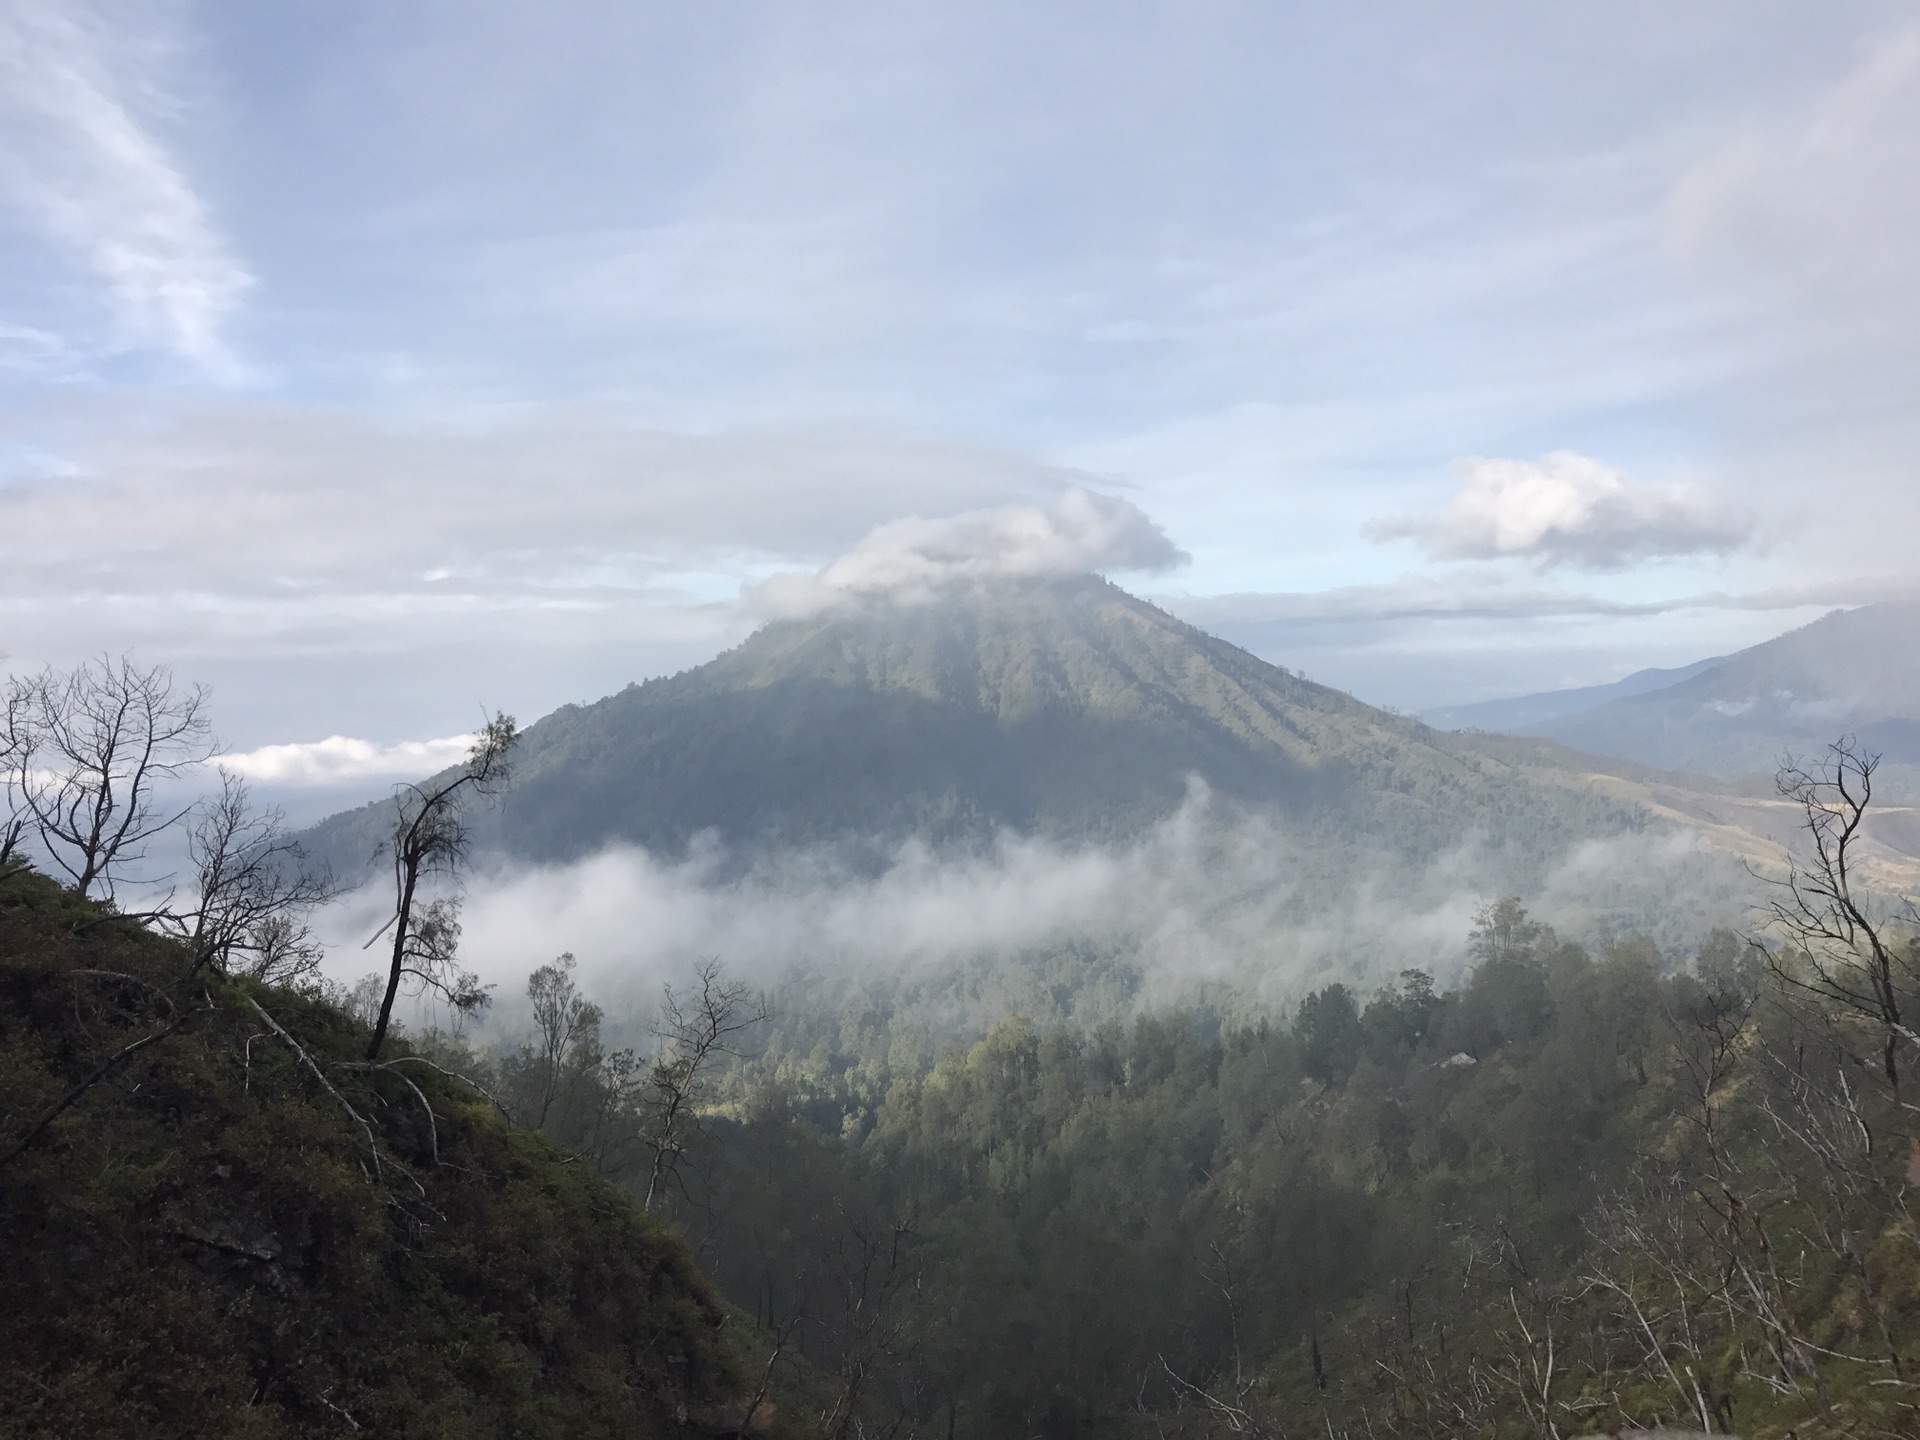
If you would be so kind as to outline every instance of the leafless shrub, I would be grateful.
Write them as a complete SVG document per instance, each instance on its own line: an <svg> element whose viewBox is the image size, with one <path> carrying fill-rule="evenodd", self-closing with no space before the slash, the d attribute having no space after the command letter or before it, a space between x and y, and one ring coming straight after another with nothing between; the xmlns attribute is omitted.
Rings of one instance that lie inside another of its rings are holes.
<svg viewBox="0 0 1920 1440"><path fill-rule="evenodd" d="M104 657L63 672L50 668L34 676L9 680L5 694L0 752L10 813L0 840L0 854L11 859L29 837L36 843L39 854L82 895L112 900L127 868L145 857L147 841L181 820L192 806L176 809L164 802L160 791L215 754L208 718L208 691L200 685L179 687L165 666L141 668L125 656L117 661Z"/></svg>
<svg viewBox="0 0 1920 1440"><path fill-rule="evenodd" d="M689 1144L699 1133L698 1097L713 1064L731 1050L732 1039L767 1018L764 1007L749 1001L749 990L742 982L725 980L719 961L709 959L697 967L694 988L684 993L666 985L660 1017L654 1029L660 1048L647 1071L647 1141L653 1157L643 1202L650 1210L664 1198L666 1187L673 1181Z"/></svg>
<svg viewBox="0 0 1920 1440"><path fill-rule="evenodd" d="M1869 1021L1881 1032L1881 1064L1890 1087L1900 1090L1899 1053L1903 1042L1920 1048L1920 1035L1907 1025L1906 1005L1915 981L1911 949L1899 945L1884 920L1874 917L1872 898L1860 875L1859 858L1879 757L1861 748L1850 736L1830 744L1823 760L1812 768L1790 758L1777 773L1779 795L1800 807L1811 853L1795 860L1786 878L1768 881L1774 895L1768 907L1773 930L1784 940L1784 951L1771 957L1778 978Z"/></svg>

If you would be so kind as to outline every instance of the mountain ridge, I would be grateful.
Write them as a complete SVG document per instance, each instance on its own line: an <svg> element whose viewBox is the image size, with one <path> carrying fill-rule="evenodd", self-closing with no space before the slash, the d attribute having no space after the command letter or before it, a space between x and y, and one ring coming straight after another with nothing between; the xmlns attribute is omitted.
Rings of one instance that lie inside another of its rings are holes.
<svg viewBox="0 0 1920 1440"><path fill-rule="evenodd" d="M978 841L1005 830L1099 840L1137 833L1176 810L1197 775L1221 803L1262 808L1304 826L1340 826L1408 851L1434 852L1478 827L1517 841L1522 831L1617 832L1638 822L1611 801L1574 797L1564 786L1539 784L1498 746L1374 708L1214 637L1092 575L1007 582L916 604L851 603L808 619L773 621L704 666L631 686L592 704L562 707L527 728L514 787L497 811L475 817L476 843L520 860L564 862L617 842L677 854L704 834L740 850L825 842L881 851L912 835L938 843ZM334 816L308 833L318 850L351 869L351 851L372 852L384 803Z"/></svg>
<svg viewBox="0 0 1920 1440"><path fill-rule="evenodd" d="M1827 615L1754 646L1674 671L1672 683L1622 693L1634 676L1613 686L1514 698L1436 712L1429 719L1484 723L1559 693L1573 703L1585 695L1600 702L1548 715L1510 715L1504 728L1551 739L1581 751L1670 770L1720 776L1770 775L1784 754L1816 752L1843 733L1852 733L1894 767L1920 766L1920 601L1885 601Z"/></svg>
<svg viewBox="0 0 1920 1440"><path fill-rule="evenodd" d="M1668 689L1720 664L1726 657L1716 656L1679 667L1641 669L1612 682L1441 707L1420 712L1420 718L1439 729L1474 729L1524 733L1531 728L1582 713L1612 701Z"/></svg>

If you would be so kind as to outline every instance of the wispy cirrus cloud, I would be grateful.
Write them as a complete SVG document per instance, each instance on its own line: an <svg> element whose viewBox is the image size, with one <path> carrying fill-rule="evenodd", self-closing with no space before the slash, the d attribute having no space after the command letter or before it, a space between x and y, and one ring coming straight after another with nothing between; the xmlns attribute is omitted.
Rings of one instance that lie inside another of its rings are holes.
<svg viewBox="0 0 1920 1440"><path fill-rule="evenodd" d="M1449 561L1524 558L1543 565L1613 570L1643 560L1728 552L1744 544L1752 530L1748 520L1683 487L1636 482L1601 461L1570 451L1555 451L1536 461L1472 457L1455 462L1462 483L1448 506L1439 515L1395 517L1370 523L1366 532L1376 540L1414 539L1435 559Z"/></svg>
<svg viewBox="0 0 1920 1440"><path fill-rule="evenodd" d="M1910 336L1920 267L1911 237L1920 219L1920 24L1908 24L1879 34L1860 46L1855 64L1809 105L1733 129L1678 176L1662 214L1668 242L1678 257L1743 279L1759 275L1797 300L1799 321L1848 334L1857 348L1863 332Z"/></svg>
<svg viewBox="0 0 1920 1440"><path fill-rule="evenodd" d="M101 646L236 656L414 653L430 669L458 646L485 642L491 671L511 646L622 655L620 681L702 657L738 638L750 621L735 604L743 583L776 571L824 566L894 515L1045 506L1083 476L1010 453L824 429L702 435L646 429L586 407L529 413L482 426L385 423L342 412L234 401L156 412L115 399L75 401L13 424L0 413L0 631L22 665L59 660ZM1166 543L1136 511L1093 498L1086 513L1062 511L1025 539L1031 550L1078 559ZM338 714L310 724L349 734L396 734ZM398 733L444 733L461 723L446 717ZM491 682L461 688L467 696L499 693Z"/></svg>
<svg viewBox="0 0 1920 1440"><path fill-rule="evenodd" d="M35 231L102 283L119 332L115 344L164 347L219 378L235 378L241 370L222 333L223 324L253 282L153 123L153 113L165 107L161 74L167 46L155 32L152 8L37 0L11 0L0 7L0 193Z"/></svg>
<svg viewBox="0 0 1920 1440"><path fill-rule="evenodd" d="M1654 617L1688 611L1784 612L1818 608L1843 608L1920 596L1920 583L1888 577L1740 591L1708 591L1626 600L1576 589L1507 584L1483 577L1463 584L1433 577L1411 577L1395 582L1307 592L1249 592L1197 597L1154 597L1159 604L1202 628L1278 624L1299 626L1397 622L1401 621L1591 619Z"/></svg>

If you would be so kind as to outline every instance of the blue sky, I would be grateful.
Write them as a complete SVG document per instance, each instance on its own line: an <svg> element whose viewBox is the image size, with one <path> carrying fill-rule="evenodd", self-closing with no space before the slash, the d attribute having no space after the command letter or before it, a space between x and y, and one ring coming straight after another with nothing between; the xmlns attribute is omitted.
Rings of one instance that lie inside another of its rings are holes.
<svg viewBox="0 0 1920 1440"><path fill-rule="evenodd" d="M17 667L130 648L215 682L222 727L238 748L340 735L381 745L459 732L485 704L533 714L705 658L758 623L769 578L900 574L886 547L1018 546L979 564L1088 564L1278 661L1402 709L1599 680L1749 644L1829 608L1904 590L1919 516L1920 24L1899 4L1170 4L100 3L0 0L0 647Z"/></svg>

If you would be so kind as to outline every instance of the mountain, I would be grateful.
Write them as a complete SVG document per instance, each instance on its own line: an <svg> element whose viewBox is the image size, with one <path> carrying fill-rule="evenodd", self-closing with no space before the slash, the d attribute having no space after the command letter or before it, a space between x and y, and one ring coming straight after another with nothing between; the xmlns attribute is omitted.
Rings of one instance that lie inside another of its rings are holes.
<svg viewBox="0 0 1920 1440"><path fill-rule="evenodd" d="M1723 657L1715 657L1672 669L1645 668L1613 683L1557 690L1423 711L1420 718L1439 729L1452 730L1473 729L1522 733L1617 700L1668 688L1722 663Z"/></svg>
<svg viewBox="0 0 1920 1440"><path fill-rule="evenodd" d="M1811 753L1847 732L1883 755L1891 779L1910 784L1904 768L1920 764L1920 602L1903 600L1836 612L1758 646L1674 672L1674 683L1625 693L1623 680L1616 695L1559 714L1523 715L1524 706L1552 697L1531 697L1465 709L1511 716L1505 728L1543 736L1584 751L1669 769L1717 775L1770 775L1784 752Z"/></svg>
<svg viewBox="0 0 1920 1440"><path fill-rule="evenodd" d="M936 844L977 842L1001 830L1094 840L1135 834L1177 810L1197 776L1220 804L1256 807L1298 826L1411 854L1434 854L1475 834L1523 850L1541 840L1630 829L1634 813L1563 783L1568 766L1385 712L1265 662L1093 576L1002 583L927 603L850 603L810 619L773 622L707 665L553 713L526 729L512 791L474 823L477 846L529 861L567 861L619 841L679 854L703 832L742 852L821 843L880 855L910 835ZM334 817L308 834L309 844L351 874L383 838L390 807L380 803Z"/></svg>

